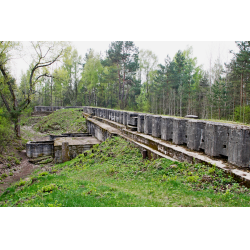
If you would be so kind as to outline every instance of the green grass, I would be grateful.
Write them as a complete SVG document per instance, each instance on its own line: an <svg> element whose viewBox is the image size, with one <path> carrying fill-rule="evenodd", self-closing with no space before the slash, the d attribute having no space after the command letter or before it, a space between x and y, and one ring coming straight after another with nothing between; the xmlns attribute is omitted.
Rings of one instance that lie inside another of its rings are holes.
<svg viewBox="0 0 250 250"><path fill-rule="evenodd" d="M108 206L113 207L120 206L124 207L157 206L188 206L197 207L206 206L210 207L221 206L250 206L250 190L236 182L232 177L228 176L215 167L209 167L199 164L193 165L186 163L175 162L165 159L158 159L154 161L143 160L140 151L131 144L119 137L115 137L95 146L93 150L89 151L86 156L81 155L71 161L61 164L56 165L48 172L41 171L37 170L30 180L20 182L7 189L0 197L0 206L43 206L54 207L58 206L73 207L92 207L99 206L104 207Z"/></svg>
<svg viewBox="0 0 250 250"><path fill-rule="evenodd" d="M83 112L79 112L79 109L62 109L56 111L49 115L41 118L41 119L34 127L37 131L51 133L55 134L59 134L69 132L86 132L86 122L84 118L83 120L82 113Z"/></svg>

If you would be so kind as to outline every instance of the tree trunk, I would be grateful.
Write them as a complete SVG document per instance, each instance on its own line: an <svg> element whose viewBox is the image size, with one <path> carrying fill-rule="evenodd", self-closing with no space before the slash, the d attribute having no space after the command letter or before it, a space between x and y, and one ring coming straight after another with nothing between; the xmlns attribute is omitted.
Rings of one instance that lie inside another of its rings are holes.
<svg viewBox="0 0 250 250"><path fill-rule="evenodd" d="M14 122L14 131L17 138L20 138L21 137L20 122L20 115Z"/></svg>

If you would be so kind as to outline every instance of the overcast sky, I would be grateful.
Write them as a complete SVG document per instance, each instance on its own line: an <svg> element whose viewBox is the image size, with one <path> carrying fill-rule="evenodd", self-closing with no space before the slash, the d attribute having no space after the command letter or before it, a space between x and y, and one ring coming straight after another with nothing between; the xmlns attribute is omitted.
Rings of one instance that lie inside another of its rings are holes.
<svg viewBox="0 0 250 250"><path fill-rule="evenodd" d="M188 46L192 46L193 50L193 57L197 57L198 65L203 65L205 70L209 69L209 62L211 55L213 63L219 56L222 63L229 62L232 56L228 51L231 50L238 51L234 41L218 42L206 41L198 41L194 42L190 41L176 41L178 42L170 41L135 41L135 45L141 49L148 49L152 51L157 55L159 62L163 64L165 59L168 54L172 59L178 50L185 50ZM105 55L105 51L109 48L110 41L81 41L83 42L78 41L76 42L72 42L72 44L78 51L80 55L84 56L88 49L91 48L95 50L95 52L102 52L103 55ZM13 60L11 67L12 72L18 83L19 83L22 69L25 72L28 68L30 62L26 56L25 58L17 59ZM27 51L28 49L29 42L24 42L24 47Z"/></svg>

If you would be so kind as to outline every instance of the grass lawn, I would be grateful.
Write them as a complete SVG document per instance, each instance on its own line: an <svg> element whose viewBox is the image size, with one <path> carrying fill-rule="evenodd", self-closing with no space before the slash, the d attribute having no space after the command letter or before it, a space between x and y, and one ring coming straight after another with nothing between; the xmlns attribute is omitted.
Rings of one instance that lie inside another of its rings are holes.
<svg viewBox="0 0 250 250"><path fill-rule="evenodd" d="M100 206L104 207L109 206L114 207L119 206L126 207L175 206L200 207L205 206L209 207L226 206L250 206L250 190L234 180L215 167L209 167L199 164L193 165L186 163L175 162L165 159L158 159L154 161L143 160L140 151L131 144L119 137L115 137L95 146L93 150L87 152L87 156L81 155L71 161L53 166L50 172L42 172L38 170L26 181L22 180L6 190L0 197L0 206L45 206L54 207L58 206L69 207L93 207Z"/></svg>

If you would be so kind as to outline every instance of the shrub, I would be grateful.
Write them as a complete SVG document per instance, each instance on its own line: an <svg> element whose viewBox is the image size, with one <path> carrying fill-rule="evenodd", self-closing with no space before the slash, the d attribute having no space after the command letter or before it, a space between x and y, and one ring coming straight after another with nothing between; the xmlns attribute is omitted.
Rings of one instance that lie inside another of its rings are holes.
<svg viewBox="0 0 250 250"><path fill-rule="evenodd" d="M58 189L57 185L55 184L52 184L42 187L41 191L44 192L52 192L54 190Z"/></svg>
<svg viewBox="0 0 250 250"><path fill-rule="evenodd" d="M45 176L49 174L48 172L43 172L38 174L40 175L38 176Z"/></svg>

